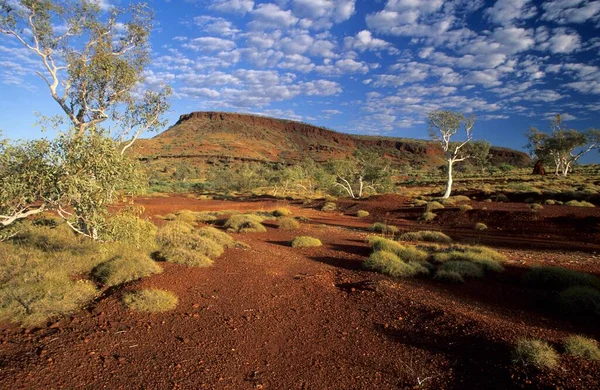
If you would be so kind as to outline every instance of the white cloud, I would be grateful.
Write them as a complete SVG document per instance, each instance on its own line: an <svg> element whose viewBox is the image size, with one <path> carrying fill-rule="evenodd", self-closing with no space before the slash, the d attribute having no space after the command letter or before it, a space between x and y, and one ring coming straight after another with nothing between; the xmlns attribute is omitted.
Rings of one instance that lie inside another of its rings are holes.
<svg viewBox="0 0 600 390"><path fill-rule="evenodd" d="M575 23L574 24L600 20L600 1L576 0L553 0L551 1L545 1L542 5L544 12L542 16L542 20L550 21L561 24Z"/></svg>
<svg viewBox="0 0 600 390"><path fill-rule="evenodd" d="M209 8L215 10L223 12L235 13L239 13L244 14L251 11L254 6L254 0L217 0L214 4L210 5Z"/></svg>
<svg viewBox="0 0 600 390"><path fill-rule="evenodd" d="M203 31L209 34L215 34L226 37L232 37L241 32L239 29L235 28L232 22L222 18L218 18L209 16L198 16L193 18L193 22L197 25L201 27Z"/></svg>
<svg viewBox="0 0 600 390"><path fill-rule="evenodd" d="M292 11L288 10L284 10L274 4L268 3L261 3L252 11L253 21L248 24L249 27L256 30L275 29L281 29L288 28L297 23L299 19L293 15Z"/></svg>
<svg viewBox="0 0 600 390"><path fill-rule="evenodd" d="M362 30L353 37L345 37L344 42L345 47L354 50L361 52L368 51L377 51L386 49L390 47L390 43L378 38L374 38L369 30Z"/></svg>
<svg viewBox="0 0 600 390"><path fill-rule="evenodd" d="M328 29L335 23L339 23L347 20L355 13L355 0L292 0L292 8L295 15L302 19L301 22L305 28L320 29Z"/></svg>
<svg viewBox="0 0 600 390"><path fill-rule="evenodd" d="M490 21L496 24L504 26L509 25L534 17L537 13L537 9L531 0L497 0L493 7L486 9L484 13Z"/></svg>
<svg viewBox="0 0 600 390"><path fill-rule="evenodd" d="M542 50L547 50L554 54L570 53L579 50L581 47L581 38L577 32L563 28L559 28L552 30L551 35L548 40L540 44L539 47Z"/></svg>
<svg viewBox="0 0 600 390"><path fill-rule="evenodd" d="M222 51L226 51L234 49L236 45L233 41L215 37L198 37L200 38L195 38L186 43L181 46L195 51L206 52Z"/></svg>

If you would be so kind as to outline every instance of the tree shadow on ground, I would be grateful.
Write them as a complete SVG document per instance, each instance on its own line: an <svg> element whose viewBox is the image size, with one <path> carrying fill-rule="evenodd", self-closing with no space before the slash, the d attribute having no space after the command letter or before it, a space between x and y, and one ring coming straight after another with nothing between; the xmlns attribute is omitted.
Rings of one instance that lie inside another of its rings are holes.
<svg viewBox="0 0 600 390"><path fill-rule="evenodd" d="M307 258L311 260L326 264L339 268L350 270L358 270L362 269L362 264L363 260L359 259L357 260L341 258L329 256L312 256Z"/></svg>

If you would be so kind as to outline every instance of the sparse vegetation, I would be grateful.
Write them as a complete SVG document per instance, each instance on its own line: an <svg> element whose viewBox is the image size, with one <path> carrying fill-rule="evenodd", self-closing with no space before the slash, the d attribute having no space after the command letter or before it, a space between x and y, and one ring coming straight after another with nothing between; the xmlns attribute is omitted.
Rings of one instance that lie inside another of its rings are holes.
<svg viewBox="0 0 600 390"><path fill-rule="evenodd" d="M405 262L393 253L385 251L376 251L370 255L370 257L362 264L365 268L394 277L410 277L415 276L417 272L414 267Z"/></svg>
<svg viewBox="0 0 600 390"><path fill-rule="evenodd" d="M466 204L462 204L459 206L459 210L462 212L466 212L474 209L473 208L471 205Z"/></svg>
<svg viewBox="0 0 600 390"><path fill-rule="evenodd" d="M537 212L543 209L543 207L542 205L537 203L532 203L534 204L530 204L529 207L532 212Z"/></svg>
<svg viewBox="0 0 600 390"><path fill-rule="evenodd" d="M96 266L92 272L94 279L106 286L115 286L142 278L154 274L162 272L162 268L147 256L143 253L139 253L134 251L126 251L123 249L124 252Z"/></svg>
<svg viewBox="0 0 600 390"><path fill-rule="evenodd" d="M457 284L458 283L464 283L465 281L463 277L458 273L453 271L443 270L438 270L435 274L433 278L435 279L433 280L438 280L444 282Z"/></svg>
<svg viewBox="0 0 600 390"><path fill-rule="evenodd" d="M332 202L325 202L323 206L321 207L321 211L325 211L327 212L334 211L338 208L337 207L336 203Z"/></svg>
<svg viewBox="0 0 600 390"><path fill-rule="evenodd" d="M600 360L600 349L596 340L582 336L577 335L567 337L564 341L563 346L567 354L585 359L591 360L595 361Z"/></svg>
<svg viewBox="0 0 600 390"><path fill-rule="evenodd" d="M559 354L548 343L542 340L526 338L519 338L516 343L512 358L514 363L535 367L542 370L555 368L558 364L559 360Z"/></svg>
<svg viewBox="0 0 600 390"><path fill-rule="evenodd" d="M484 231L488 229L487 225L483 223L479 222L474 225L474 229L478 231Z"/></svg>
<svg viewBox="0 0 600 390"><path fill-rule="evenodd" d="M228 232L242 233L246 233L253 232L262 233L267 231L265 227L261 223L263 220L263 218L259 216L251 214L237 214L231 216L225 223L224 227L226 228Z"/></svg>
<svg viewBox="0 0 600 390"><path fill-rule="evenodd" d="M278 208L272 212L272 215L276 217L286 217L291 215L292 213L289 209L285 208Z"/></svg>
<svg viewBox="0 0 600 390"><path fill-rule="evenodd" d="M300 223L296 220L293 218L281 218L279 221L278 225L279 229L286 230L295 230L299 228L300 227Z"/></svg>
<svg viewBox="0 0 600 390"><path fill-rule="evenodd" d="M433 202L428 202L426 206L427 211L443 209L445 208L444 205L437 201L431 201Z"/></svg>
<svg viewBox="0 0 600 390"><path fill-rule="evenodd" d="M524 276L523 282L527 285L532 287L549 289L554 290L562 290L570 287L579 286L584 286L600 288L600 279L593 275L561 267L543 267L532 267Z"/></svg>
<svg viewBox="0 0 600 390"><path fill-rule="evenodd" d="M318 239L313 237L307 236L298 236L292 240L291 245L293 248L304 247L315 247L322 246L322 242Z"/></svg>
<svg viewBox="0 0 600 390"><path fill-rule="evenodd" d="M369 212L364 210L358 210L356 214L357 217L359 218L363 218L369 216Z"/></svg>
<svg viewBox="0 0 600 390"><path fill-rule="evenodd" d="M452 241L452 239L444 233L436 231L420 231L416 232L410 232L404 233L399 236L398 241L422 241L431 242L448 243Z"/></svg>
<svg viewBox="0 0 600 390"><path fill-rule="evenodd" d="M424 213L423 213L419 219L419 220L429 222L435 219L438 216L434 213L430 212L426 212Z"/></svg>
<svg viewBox="0 0 600 390"><path fill-rule="evenodd" d="M561 313L585 316L600 316L600 291L594 288L583 286L575 286L566 289L559 294L557 300L558 307Z"/></svg>
<svg viewBox="0 0 600 390"><path fill-rule="evenodd" d="M178 305L178 299L176 295L168 291L157 289L146 289L130 293L128 293L123 296L123 303L130 309L139 312L159 313L172 310Z"/></svg>
<svg viewBox="0 0 600 390"><path fill-rule="evenodd" d="M399 229L395 226L386 224L381 222L376 222L371 226L370 230L374 231L379 233L392 235L398 233Z"/></svg>
<svg viewBox="0 0 600 390"><path fill-rule="evenodd" d="M578 207L589 207L591 208L596 206L590 202L584 201L571 200L571 201L566 202L563 204L567 206Z"/></svg>

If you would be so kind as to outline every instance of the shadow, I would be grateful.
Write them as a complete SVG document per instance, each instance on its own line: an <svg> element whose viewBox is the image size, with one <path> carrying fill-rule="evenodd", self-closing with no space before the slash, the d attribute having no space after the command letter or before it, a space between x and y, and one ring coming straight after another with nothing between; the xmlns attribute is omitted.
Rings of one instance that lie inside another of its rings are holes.
<svg viewBox="0 0 600 390"><path fill-rule="evenodd" d="M321 257L317 256L307 257L311 260L315 261L332 266L344 269L351 270L362 270L362 264L363 260L359 259L356 260L352 259L347 259L328 256Z"/></svg>
<svg viewBox="0 0 600 390"><path fill-rule="evenodd" d="M349 254L358 255L367 258L373 250L367 245L360 245L340 244L334 243L327 245L332 249L338 251L344 252Z"/></svg>
<svg viewBox="0 0 600 390"><path fill-rule="evenodd" d="M285 247L291 248L290 241L281 241L267 240L266 243L272 244Z"/></svg>

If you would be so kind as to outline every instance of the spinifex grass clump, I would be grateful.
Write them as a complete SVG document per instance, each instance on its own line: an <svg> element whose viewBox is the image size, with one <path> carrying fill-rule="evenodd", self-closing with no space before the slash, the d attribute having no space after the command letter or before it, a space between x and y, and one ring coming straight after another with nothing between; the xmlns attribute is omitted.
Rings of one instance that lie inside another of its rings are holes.
<svg viewBox="0 0 600 390"><path fill-rule="evenodd" d="M272 215L276 217L286 217L292 214L292 213L289 209L285 208L278 208L272 212Z"/></svg>
<svg viewBox="0 0 600 390"><path fill-rule="evenodd" d="M296 219L292 218L281 218L278 224L278 228L284 230L295 230L299 228L300 224Z"/></svg>
<svg viewBox="0 0 600 390"><path fill-rule="evenodd" d="M412 266L400 259L401 258L392 252L382 251L376 251L370 255L368 259L362 265L367 269L382 273L394 277L411 277L416 275L417 271Z"/></svg>
<svg viewBox="0 0 600 390"><path fill-rule="evenodd" d="M371 230L379 233L392 235L397 233L399 230L396 226L390 225L380 222L376 222L371 226Z"/></svg>
<svg viewBox="0 0 600 390"><path fill-rule="evenodd" d="M448 243L452 241L452 239L444 233L436 231L419 231L417 232L408 232L403 234L399 236L398 240L403 241L422 241L431 242Z"/></svg>
<svg viewBox="0 0 600 390"><path fill-rule="evenodd" d="M178 305L178 299L176 295L168 291L156 289L147 289L125 294L123 298L123 303L130 309L139 312L143 312L158 313L172 310Z"/></svg>
<svg viewBox="0 0 600 390"><path fill-rule="evenodd" d="M322 242L318 239L313 237L307 236L301 236L294 238L291 243L291 246L295 248L300 247L317 247L322 245Z"/></svg>
<svg viewBox="0 0 600 390"><path fill-rule="evenodd" d="M565 203L563 204L565 205L575 207L587 207L591 208L596 206L595 205L589 202L585 201L582 201L572 200Z"/></svg>
<svg viewBox="0 0 600 390"><path fill-rule="evenodd" d="M252 214L237 214L231 216L225 223L224 227L226 228L228 232L242 233L255 232L266 232L266 228L262 224L264 218L260 216Z"/></svg>
<svg viewBox="0 0 600 390"><path fill-rule="evenodd" d="M364 210L358 210L356 214L356 215L358 218L362 218L366 217L370 215L368 211Z"/></svg>
<svg viewBox="0 0 600 390"><path fill-rule="evenodd" d="M559 360L559 354L548 343L542 340L525 338L520 338L515 345L515 348L513 352L513 362L524 365L532 366L542 370L555 368L558 364Z"/></svg>
<svg viewBox="0 0 600 390"><path fill-rule="evenodd" d="M113 286L125 283L145 277L154 274L163 272L161 267L148 257L148 255L132 250L128 250L96 266L92 272L94 279L105 286Z"/></svg>
<svg viewBox="0 0 600 390"><path fill-rule="evenodd" d="M231 240L221 234L217 229L205 228L199 231L192 226L184 222L178 221L174 221L166 224L158 230L157 239L158 243L162 246L160 254L166 261L193 266L211 266L214 258L220 257L224 250L224 246L217 241L230 245Z"/></svg>
<svg viewBox="0 0 600 390"><path fill-rule="evenodd" d="M582 336L575 335L567 337L564 341L563 346L567 354L594 361L600 360L600 349L596 340Z"/></svg>

